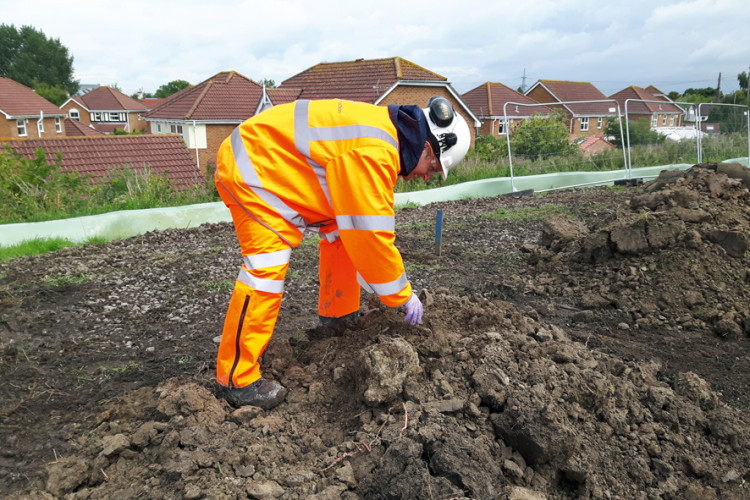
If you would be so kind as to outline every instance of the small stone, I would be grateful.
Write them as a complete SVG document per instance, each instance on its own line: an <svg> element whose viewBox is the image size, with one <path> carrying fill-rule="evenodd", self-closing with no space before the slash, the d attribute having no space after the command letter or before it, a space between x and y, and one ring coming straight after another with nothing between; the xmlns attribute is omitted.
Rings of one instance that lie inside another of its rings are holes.
<svg viewBox="0 0 750 500"><path fill-rule="evenodd" d="M284 494L284 490L276 481L266 481L268 482L251 484L247 486L247 492L250 497L257 500L269 500L280 497Z"/></svg>
<svg viewBox="0 0 750 500"><path fill-rule="evenodd" d="M624 322L622 322L618 324L617 327L619 330L628 330L630 329L630 325Z"/></svg>

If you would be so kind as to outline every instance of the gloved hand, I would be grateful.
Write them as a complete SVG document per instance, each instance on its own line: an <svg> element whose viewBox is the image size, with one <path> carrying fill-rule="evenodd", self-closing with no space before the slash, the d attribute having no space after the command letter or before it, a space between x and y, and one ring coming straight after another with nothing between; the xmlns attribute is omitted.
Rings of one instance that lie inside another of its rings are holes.
<svg viewBox="0 0 750 500"><path fill-rule="evenodd" d="M404 304L406 311L406 315L404 321L414 325L418 323L421 324L424 310L423 311L423 306L417 295L413 293L409 300Z"/></svg>

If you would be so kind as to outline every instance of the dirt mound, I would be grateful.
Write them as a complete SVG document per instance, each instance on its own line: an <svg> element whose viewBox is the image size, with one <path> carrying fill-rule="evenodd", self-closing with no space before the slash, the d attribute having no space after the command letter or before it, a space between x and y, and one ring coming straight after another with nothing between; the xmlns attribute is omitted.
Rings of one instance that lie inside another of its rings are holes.
<svg viewBox="0 0 750 500"><path fill-rule="evenodd" d="M274 410L233 409L213 392L216 343L240 258L236 238L230 223L156 232L104 245L93 245L0 263L0 452L0 488L10 498L423 498L427 499L654 498L748 498L750 409L749 262L745 245L750 234L750 198L745 167L708 163L624 189L598 188L440 203L397 211L398 243L416 290L424 290L425 324L414 328L403 323L403 312L383 308L363 295L361 327L331 338L308 334L317 319L317 247L311 238L294 251L276 331L263 360L263 373L289 386L288 400ZM443 245L436 255L433 224L435 208L444 211Z"/></svg>
<svg viewBox="0 0 750 500"><path fill-rule="evenodd" d="M248 408L234 410L197 381L170 379L161 385L135 390L100 414L94 432L77 438L74 455L48 466L47 492L60 497L75 491L71 498L381 498L657 498L743 498L750 460L750 427L735 410L724 406L701 378L690 372L678 375L673 388L657 379L658 365L626 363L573 342L560 327L542 325L502 300L476 303L441 292L424 295L432 314L424 327L407 327L395 311L373 310L363 319L363 329L313 343L277 344L266 356L268 371L290 388L288 402L269 412Z"/></svg>
<svg viewBox="0 0 750 500"><path fill-rule="evenodd" d="M539 244L529 244L525 248L532 256L529 261L536 264L537 280L545 282L550 289L542 292L577 297L575 305L585 311L608 309L621 313L622 328L649 326L676 329L697 329L736 339L750 334L750 269L745 258L750 237L750 170L737 164L698 164L687 171L663 171L658 178L644 185L641 193L632 197L627 207L620 210L611 221L572 222L566 218L553 218L546 221ZM575 320L595 320L595 315L583 312Z"/></svg>

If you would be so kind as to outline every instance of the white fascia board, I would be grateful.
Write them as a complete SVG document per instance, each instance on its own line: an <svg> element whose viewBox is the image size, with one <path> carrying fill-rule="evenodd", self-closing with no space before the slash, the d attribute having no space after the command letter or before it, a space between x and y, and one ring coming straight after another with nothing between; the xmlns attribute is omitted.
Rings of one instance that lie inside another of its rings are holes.
<svg viewBox="0 0 750 500"><path fill-rule="evenodd" d="M68 103L72 101L85 110L90 112L91 110L88 109L82 102L78 100L74 97L71 97L60 106L59 107L61 108L68 104Z"/></svg>
<svg viewBox="0 0 750 500"><path fill-rule="evenodd" d="M209 125L212 124L220 125L231 124L240 124L245 120L239 119L213 120L204 120L182 119L175 119L159 118L142 116L142 119L149 122L174 123L175 124L194 124L192 123Z"/></svg>
<svg viewBox="0 0 750 500"><path fill-rule="evenodd" d="M8 115L4 113L8 119L38 119L42 117L41 115ZM55 118L59 117L62 118L67 116L67 114L44 114L43 118Z"/></svg>

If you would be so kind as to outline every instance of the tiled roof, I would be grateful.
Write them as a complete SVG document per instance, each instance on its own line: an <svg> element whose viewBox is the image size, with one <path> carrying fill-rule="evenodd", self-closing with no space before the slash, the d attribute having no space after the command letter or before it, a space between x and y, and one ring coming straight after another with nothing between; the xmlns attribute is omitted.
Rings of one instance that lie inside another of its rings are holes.
<svg viewBox="0 0 750 500"><path fill-rule="evenodd" d="M588 136L583 139L584 140L577 145L580 150L585 150L591 147L596 143L601 142L605 144L610 148L615 148L614 144L613 144L600 136ZM571 136L571 140L575 140L576 136Z"/></svg>
<svg viewBox="0 0 750 500"><path fill-rule="evenodd" d="M504 108L509 117L527 117L536 114L550 115L554 111L546 106L539 106L537 102L499 82L487 82L462 95L463 100L477 117L504 116ZM506 102L533 104L533 107L511 105L504 107Z"/></svg>
<svg viewBox="0 0 750 500"><path fill-rule="evenodd" d="M101 86L81 96L74 97L76 101L83 103L86 108L90 111L144 111L147 109L144 104L128 96L117 90L107 86Z"/></svg>
<svg viewBox="0 0 750 500"><path fill-rule="evenodd" d="M302 89L301 98L308 99L316 99L339 98L374 103L398 81L415 81L446 82L447 78L399 57L369 60L359 59L352 61L328 63L320 63L282 82L280 88Z"/></svg>
<svg viewBox="0 0 750 500"><path fill-rule="evenodd" d="M557 98L557 102L605 100L610 99L592 84L588 82L560 81L553 80L540 80L526 92L527 96L535 86L541 85ZM616 110L611 112L609 108L616 107L615 103L585 103L583 104L570 104L564 105L568 108L576 115L616 115Z"/></svg>
<svg viewBox="0 0 750 500"><path fill-rule="evenodd" d="M90 174L95 179L106 177L110 170L126 167L139 171L148 166L153 174L165 175L176 183L178 187L183 188L203 182L199 171L181 137L176 135L129 135L123 136L79 137L46 140L42 139L8 141L4 143L25 157L34 158L36 149L41 147L45 151L48 162L53 163L59 151L62 155L61 168L66 171L76 171L82 174Z"/></svg>
<svg viewBox="0 0 750 500"><path fill-rule="evenodd" d="M266 91L273 104L276 105L292 102L300 97L301 91L300 89L274 88L267 88Z"/></svg>
<svg viewBox="0 0 750 500"><path fill-rule="evenodd" d="M46 116L65 116L65 112L62 111L56 106L29 88L13 80L4 77L0 77L0 112L11 118L20 117L40 117L40 110Z"/></svg>
<svg viewBox="0 0 750 500"><path fill-rule="evenodd" d="M254 115L262 97L263 87L254 81L234 71L220 73L192 87L185 88L169 97L163 102L144 115L147 120L199 120L203 121L222 120L230 120L240 122Z"/></svg>
<svg viewBox="0 0 750 500"><path fill-rule="evenodd" d="M68 118L65 118L63 122L65 134L68 137L93 136L99 136L103 135L103 133L91 127L87 126L83 124L79 121Z"/></svg>
<svg viewBox="0 0 750 500"><path fill-rule="evenodd" d="M611 98L615 99L620 103L621 111L624 115L626 101L629 99L634 99L642 101L661 101L665 104L650 102L645 102L631 101L627 103L627 109L628 115L635 114L674 113L683 113L682 109L675 105L670 103L665 97L663 97L658 89L653 88L655 92L659 92L659 95L637 86L630 86L612 95Z"/></svg>
<svg viewBox="0 0 750 500"><path fill-rule="evenodd" d="M168 98L143 98L141 102L145 107L149 110L153 109L165 101Z"/></svg>

